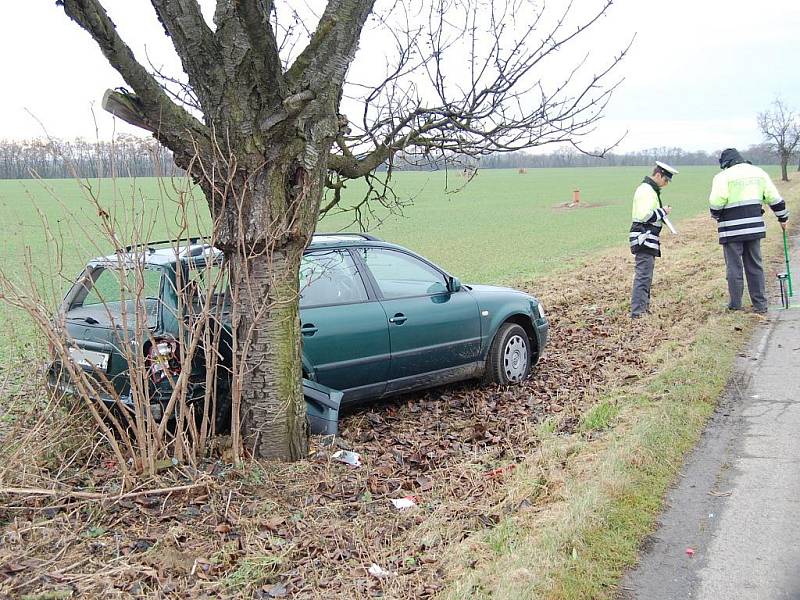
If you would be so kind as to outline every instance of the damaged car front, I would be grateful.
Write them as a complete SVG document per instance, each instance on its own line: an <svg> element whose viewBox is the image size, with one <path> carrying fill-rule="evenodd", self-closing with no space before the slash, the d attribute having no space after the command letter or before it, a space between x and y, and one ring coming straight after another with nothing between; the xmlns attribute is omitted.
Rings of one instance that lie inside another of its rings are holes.
<svg viewBox="0 0 800 600"><path fill-rule="evenodd" d="M188 406L193 405L205 399L206 374L198 359L184 360L185 333L190 325L182 313L183 305L179 297L175 267L181 261L170 260L169 253L127 252L95 259L88 264L65 296L57 314L57 330L62 333L64 343L51 348L53 356L48 369L48 380L52 387L64 392L77 393L103 402L106 406L129 411L146 411L157 421L161 420L173 397L177 386Z"/></svg>
<svg viewBox="0 0 800 600"><path fill-rule="evenodd" d="M213 413L216 432L225 431L230 427L233 358L229 290L220 250L205 244L181 241L156 242L90 261L65 296L55 318L61 338L57 344L51 344L51 361L47 369L49 385L55 390L82 396L123 413L160 421L164 418L173 419L181 408L191 409L197 419ZM313 433L336 434L341 393L304 378L303 385L310 428Z"/></svg>

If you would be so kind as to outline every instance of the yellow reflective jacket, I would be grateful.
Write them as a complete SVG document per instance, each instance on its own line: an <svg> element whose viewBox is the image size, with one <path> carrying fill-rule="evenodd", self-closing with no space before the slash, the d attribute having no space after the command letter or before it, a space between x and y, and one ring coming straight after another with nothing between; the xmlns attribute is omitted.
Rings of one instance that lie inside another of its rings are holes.
<svg viewBox="0 0 800 600"><path fill-rule="evenodd" d="M788 220L788 210L784 201L768 174L762 169L742 161L722 171L714 177L709 198L710 215L718 222L719 243L724 244L731 241L746 241L765 237L766 227L763 217L763 205L768 204L780 222Z"/></svg>
<svg viewBox="0 0 800 600"><path fill-rule="evenodd" d="M654 256L660 256L660 234L663 224L662 220L667 214L661 203L659 186L649 177L645 177L643 181L637 188L634 194L632 209L632 224L629 235L630 248L633 254L642 253L650 254Z"/></svg>

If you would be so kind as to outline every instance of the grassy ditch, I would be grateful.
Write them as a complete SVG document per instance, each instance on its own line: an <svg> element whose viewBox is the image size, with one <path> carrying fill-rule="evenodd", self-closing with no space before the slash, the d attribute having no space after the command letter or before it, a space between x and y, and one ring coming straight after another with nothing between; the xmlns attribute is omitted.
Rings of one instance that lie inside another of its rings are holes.
<svg viewBox="0 0 800 600"><path fill-rule="evenodd" d="M584 264L558 274L516 283L541 297L550 317L553 337L532 378L515 388L483 387L470 383L442 388L352 410L340 420L341 437L332 445L313 438L310 458L293 464L248 463L232 468L223 445L197 465L168 464L153 478L133 481L124 497L118 469L103 439L77 407L49 404L32 376L34 361L8 364L0 375L0 535L0 597L51 593L74 597L166 597L421 598L580 598L611 597L621 570L634 561L641 538L651 529L664 492L711 411L728 377L734 355L759 319L751 314L726 314L723 259L708 217L680 222L681 235L665 239L665 258L657 263L652 317L632 323L628 316L632 256L621 245L580 260ZM362 466L355 469L332 458L341 447L361 453ZM764 256L782 257L776 229L771 230ZM390 501L412 496L418 506L400 511ZM615 222L621 240L626 239L626 225ZM35 342L20 334L19 339L32 349Z"/></svg>
<svg viewBox="0 0 800 600"><path fill-rule="evenodd" d="M761 318L751 314L726 314L722 308L725 300L724 264L707 217L684 224L681 237L668 241L664 259L657 264L654 291L657 313L639 328L652 344L641 379L627 378L602 390L597 403L583 412L575 434L558 435L552 426L540 428L541 447L516 473L508 494L518 502L518 509L492 529L471 538L451 562L451 583L443 598L614 598L624 569L635 564L643 538L655 529L655 520L662 507L664 494L700 435L732 373L735 356ZM775 271L782 271L782 239L780 230L771 219L767 240L762 246L766 259L768 284L772 286ZM782 186L793 209L800 184ZM545 498L538 490L547 489Z"/></svg>

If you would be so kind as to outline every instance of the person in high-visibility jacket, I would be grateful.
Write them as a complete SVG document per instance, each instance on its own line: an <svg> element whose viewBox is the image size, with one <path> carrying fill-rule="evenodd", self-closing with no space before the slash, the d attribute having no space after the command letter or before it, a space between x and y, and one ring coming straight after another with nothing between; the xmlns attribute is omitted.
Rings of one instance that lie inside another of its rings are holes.
<svg viewBox="0 0 800 600"><path fill-rule="evenodd" d="M719 163L723 171L714 177L709 198L710 214L717 222L719 241L723 248L729 294L728 310L741 310L745 277L754 312L764 314L768 308L760 245L760 240L766 236L766 225L763 217L765 204L769 206L785 231L789 212L779 192L767 173L744 159L735 148L727 148L720 154Z"/></svg>
<svg viewBox="0 0 800 600"><path fill-rule="evenodd" d="M631 251L635 256L635 265L631 301L631 318L638 318L649 311L650 295L656 256L660 258L660 234L663 224L663 220L671 211L671 206L663 206L660 195L661 191L679 171L665 163L657 161L651 176L646 176L635 191L632 209L632 224L629 237Z"/></svg>

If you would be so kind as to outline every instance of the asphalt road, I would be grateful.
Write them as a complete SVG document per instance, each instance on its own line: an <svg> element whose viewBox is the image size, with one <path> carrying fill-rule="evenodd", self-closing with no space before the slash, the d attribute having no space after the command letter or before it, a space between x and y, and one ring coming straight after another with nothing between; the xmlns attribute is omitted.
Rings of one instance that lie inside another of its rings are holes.
<svg viewBox="0 0 800 600"><path fill-rule="evenodd" d="M800 307L787 310L776 309L758 331L749 347L737 360L736 375L696 450L685 463L679 483L667 493L667 511L660 517L658 529L645 543L639 566L624 577L619 598L626 600L721 599L773 600L800 599ZM795 276L796 287L800 288L799 278ZM794 300L800 301L797 288Z"/></svg>

